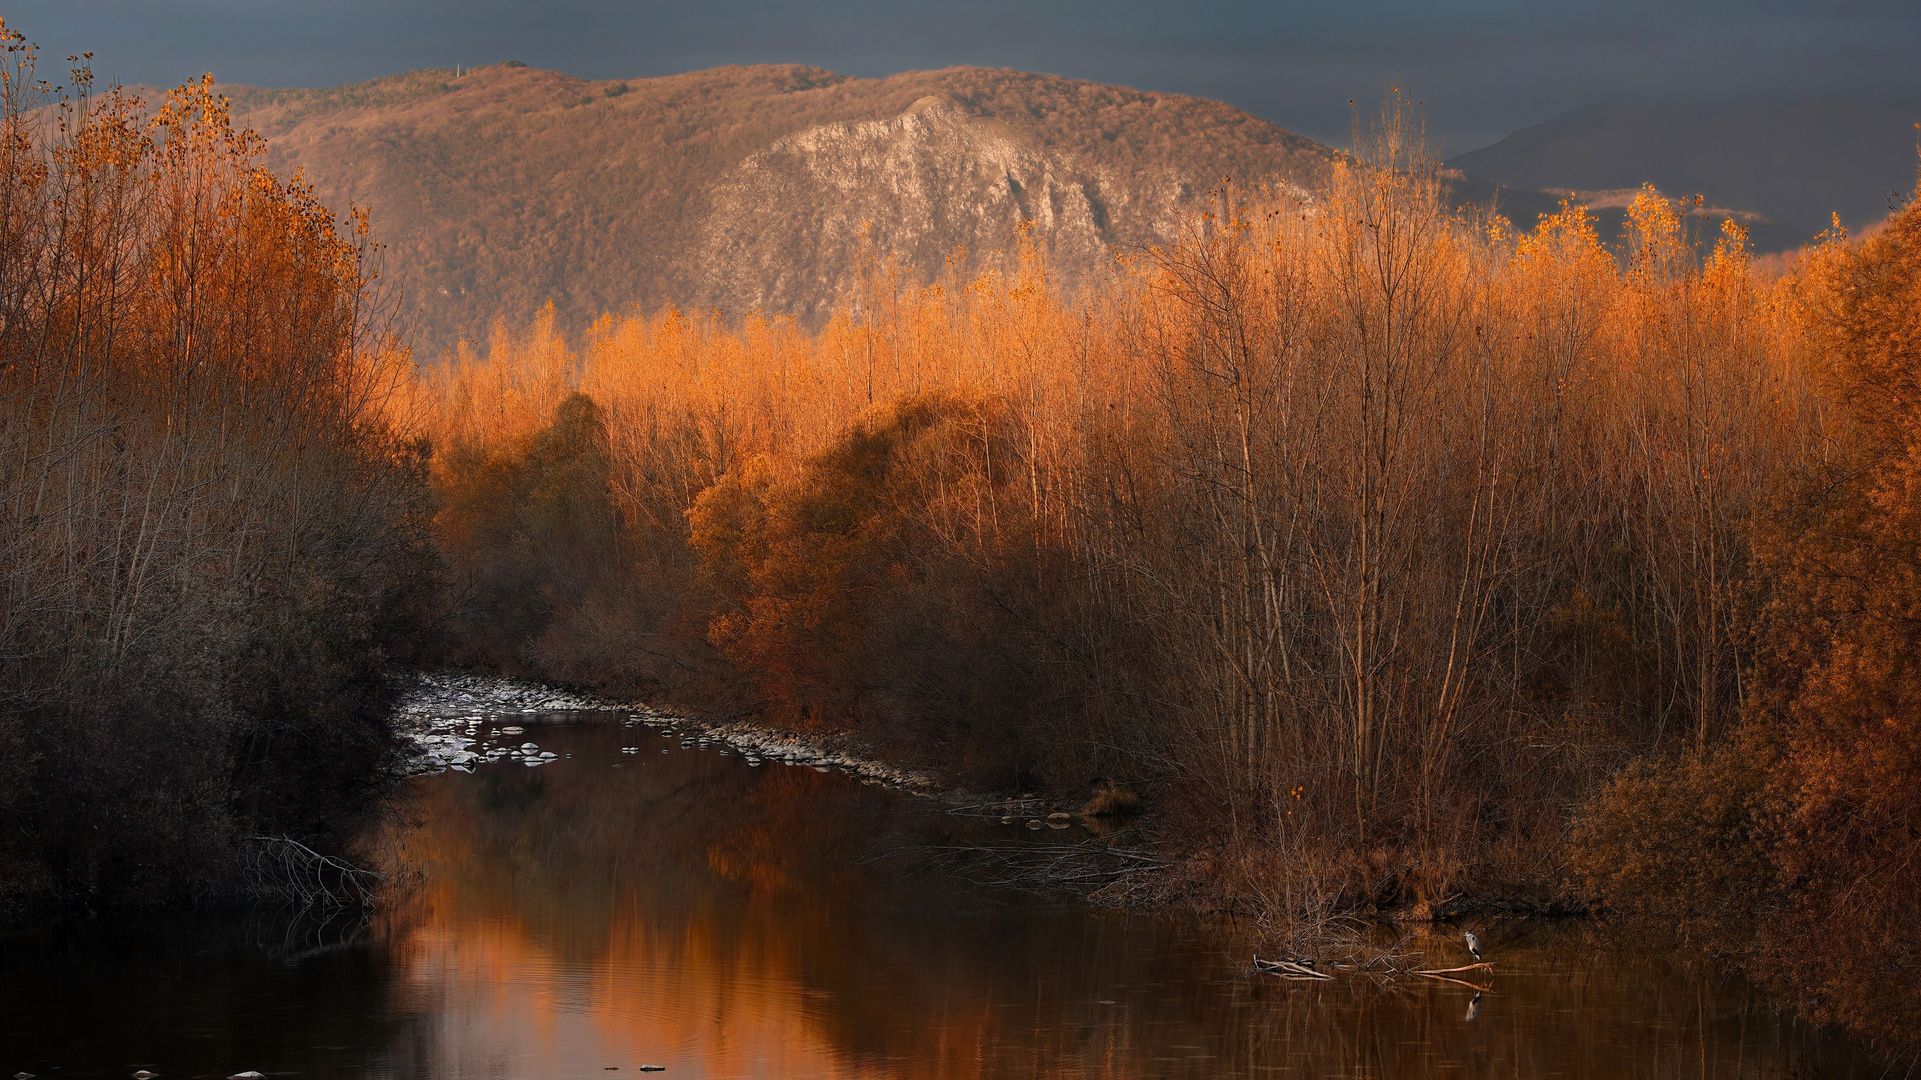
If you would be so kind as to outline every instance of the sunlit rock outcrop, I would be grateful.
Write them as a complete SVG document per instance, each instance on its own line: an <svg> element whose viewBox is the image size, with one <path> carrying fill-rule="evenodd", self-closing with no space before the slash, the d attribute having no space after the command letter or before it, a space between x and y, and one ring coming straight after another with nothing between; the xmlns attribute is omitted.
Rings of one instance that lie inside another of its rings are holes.
<svg viewBox="0 0 1921 1080"><path fill-rule="evenodd" d="M968 115L949 98L929 96L891 119L816 126L777 140L730 171L715 189L698 267L703 301L728 310L767 309L820 317L835 298L855 294L862 268L891 253L907 271L928 280L978 271L1006 252L1026 222L1055 267L1078 278L1100 270L1112 245L1104 177L1039 151L1000 122Z"/></svg>

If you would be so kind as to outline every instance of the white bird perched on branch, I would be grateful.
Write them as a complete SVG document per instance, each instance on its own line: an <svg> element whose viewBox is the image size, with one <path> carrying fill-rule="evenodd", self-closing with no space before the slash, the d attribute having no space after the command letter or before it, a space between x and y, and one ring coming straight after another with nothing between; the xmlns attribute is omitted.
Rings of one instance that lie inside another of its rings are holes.
<svg viewBox="0 0 1921 1080"><path fill-rule="evenodd" d="M1477 962L1484 960L1480 940L1472 931L1466 931L1463 936L1468 950Z"/></svg>

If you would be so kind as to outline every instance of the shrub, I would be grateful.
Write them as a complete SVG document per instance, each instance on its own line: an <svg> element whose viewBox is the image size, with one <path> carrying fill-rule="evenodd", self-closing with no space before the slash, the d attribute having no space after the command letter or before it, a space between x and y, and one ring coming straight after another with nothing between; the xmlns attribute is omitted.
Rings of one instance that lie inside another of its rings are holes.
<svg viewBox="0 0 1921 1080"><path fill-rule="evenodd" d="M1125 818L1139 815L1145 808L1142 798L1128 785L1107 782L1098 787L1095 793L1081 809L1083 815L1096 818Z"/></svg>
<svg viewBox="0 0 1921 1080"><path fill-rule="evenodd" d="M1076 723L1079 689L1049 676L1043 580L1059 589L1048 560L1060 557L1033 540L1032 508L1022 487L1018 422L1004 401L923 393L877 410L789 478L779 477L766 459L751 460L700 496L690 513L693 542L720 603L709 626L713 641L758 683L760 704L774 719L816 730L851 730L906 759L972 780L1018 785L1039 774L1065 776L1088 766Z"/></svg>
<svg viewBox="0 0 1921 1080"><path fill-rule="evenodd" d="M438 521L452 569L458 620L453 630L468 656L517 673L536 669L540 658L568 654L553 638L578 633L582 605L619 573L619 518L610 501L605 432L599 408L585 395L575 394L558 403L547 425L507 447L457 445L449 450L438 474L441 505Z"/></svg>
<svg viewBox="0 0 1921 1080"><path fill-rule="evenodd" d="M1612 911L1653 917L1654 924L1671 928L1681 937L1713 946L1739 947L1754 919L1780 903L1769 850L1771 754L1756 739L1701 755L1665 762L1639 761L1624 769L1584 807L1571 835L1569 867L1579 891Z"/></svg>
<svg viewBox="0 0 1921 1080"><path fill-rule="evenodd" d="M1921 652L1921 549L1921 349L1921 203L1910 203L1881 233L1856 246L1832 243L1813 254L1804 297L1818 331L1816 382L1830 409L1823 452L1787 483L1758 532L1757 551L1770 592L1760 624L1759 698L1785 752L1774 784L1784 805L1775 854L1788 910L1761 930L1769 980L1792 990L1814 1014L1920 1050L1911 1023L1921 1006L1911 974L1921 959Z"/></svg>

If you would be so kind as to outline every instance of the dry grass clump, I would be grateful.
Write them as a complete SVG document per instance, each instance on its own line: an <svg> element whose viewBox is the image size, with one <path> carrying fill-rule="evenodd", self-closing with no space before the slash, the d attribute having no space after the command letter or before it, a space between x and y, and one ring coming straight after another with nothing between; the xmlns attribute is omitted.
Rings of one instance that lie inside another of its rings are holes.
<svg viewBox="0 0 1921 1080"><path fill-rule="evenodd" d="M1092 797L1082 806L1080 813L1087 817L1109 819L1124 819L1137 816L1145 812L1145 803L1132 787L1122 784L1107 782L1099 786Z"/></svg>

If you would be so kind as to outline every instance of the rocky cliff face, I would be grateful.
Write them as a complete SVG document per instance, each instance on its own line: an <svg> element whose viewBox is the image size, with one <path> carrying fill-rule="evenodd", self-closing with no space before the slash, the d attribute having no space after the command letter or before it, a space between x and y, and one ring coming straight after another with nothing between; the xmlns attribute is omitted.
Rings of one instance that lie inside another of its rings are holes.
<svg viewBox="0 0 1921 1080"><path fill-rule="evenodd" d="M551 299L564 326L578 330L604 311L666 304L712 306L736 316L757 309L820 319L858 279L862 262L890 254L925 279L973 275L1003 258L1024 226L1048 253L1054 275L1069 282L1108 271L1114 253L1167 241L1221 179L1314 183L1332 159L1325 147L1217 102L1002 70L963 68L863 81L805 67L728 68L646 81L586 82L557 73L504 65L462 72L423 71L330 90L228 88L238 120L265 135L274 167L299 168L324 199L343 209L349 201L370 209L389 284L398 289L421 351L434 353L464 336L483 337L496 317L520 321Z"/></svg>
<svg viewBox="0 0 1921 1080"><path fill-rule="evenodd" d="M1102 271L1115 241L1108 177L1027 144L1003 123L967 114L949 98L930 96L890 119L816 126L779 139L730 170L714 188L694 277L701 301L724 310L790 311L810 320L824 316L836 297L851 295L861 261L886 252L923 280L940 280L959 257L963 274L978 273L1008 248L1024 225L1030 225L1056 271L1077 279ZM1135 201L1157 203L1155 220L1134 222L1137 232L1156 232L1174 203L1157 192Z"/></svg>

